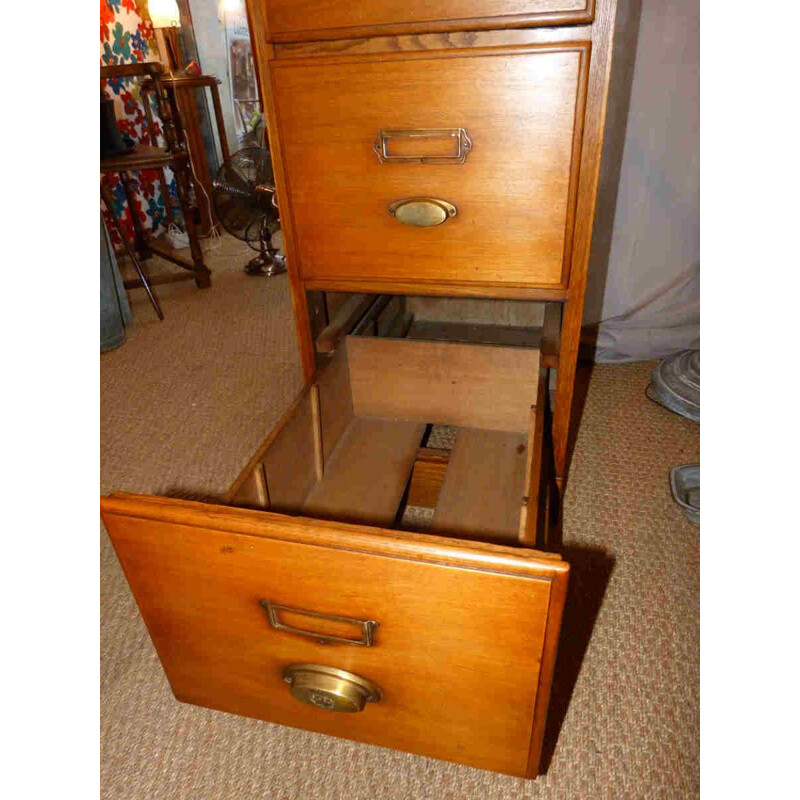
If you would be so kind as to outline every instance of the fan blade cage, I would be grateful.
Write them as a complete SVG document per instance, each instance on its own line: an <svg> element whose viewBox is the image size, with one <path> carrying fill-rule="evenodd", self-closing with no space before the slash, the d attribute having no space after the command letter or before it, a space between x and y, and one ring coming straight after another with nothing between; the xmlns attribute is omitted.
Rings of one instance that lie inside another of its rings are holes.
<svg viewBox="0 0 800 800"><path fill-rule="evenodd" d="M258 229L258 223L263 219L271 220L278 216L272 202L275 184L270 154L265 148L251 147L238 151L221 167L213 181L213 200L216 214L225 230L239 239L248 240L253 229Z"/></svg>

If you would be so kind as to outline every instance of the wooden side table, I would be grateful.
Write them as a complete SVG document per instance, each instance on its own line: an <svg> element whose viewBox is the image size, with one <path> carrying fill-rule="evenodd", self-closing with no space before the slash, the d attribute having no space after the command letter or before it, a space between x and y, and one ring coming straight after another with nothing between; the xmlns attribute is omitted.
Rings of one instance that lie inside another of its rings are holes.
<svg viewBox="0 0 800 800"><path fill-rule="evenodd" d="M155 61L140 64L118 65L101 67L101 79L141 77L148 87L142 86L146 120L151 145L138 144L132 152L103 157L100 161L100 174L117 173L124 186L130 209L134 209L131 173L148 169L158 170L165 192L164 167L170 167L175 175L178 195L190 244L191 262L177 255L171 250L152 242L145 234L135 213L131 213L134 232L135 248L142 260L154 253L188 271L194 279L199 289L211 286L210 272L204 263L195 218L197 210L193 202L193 186L188 154L186 149L179 115L175 104L163 86L163 66ZM164 147L158 146L148 94L154 92L159 116L163 127ZM126 288L145 287L153 299L150 290L140 271L140 280L126 281ZM152 279L151 284L169 282L190 276L178 275ZM113 218L113 207L109 204L110 200L107 196L103 198ZM169 198L164 197L170 219ZM123 235L123 244L128 244Z"/></svg>
<svg viewBox="0 0 800 800"><path fill-rule="evenodd" d="M204 194L204 198L198 198L198 207L200 214L200 227L204 234L210 233L213 226L218 222L211 202L213 177L211 173L202 134L199 110L196 101L196 89L210 89L223 163L230 159L230 154L221 105L219 91L220 79L211 75L166 75L160 79L173 105L173 116L180 120L178 132L179 141L187 148L195 179ZM152 84L143 86L143 92L152 91Z"/></svg>

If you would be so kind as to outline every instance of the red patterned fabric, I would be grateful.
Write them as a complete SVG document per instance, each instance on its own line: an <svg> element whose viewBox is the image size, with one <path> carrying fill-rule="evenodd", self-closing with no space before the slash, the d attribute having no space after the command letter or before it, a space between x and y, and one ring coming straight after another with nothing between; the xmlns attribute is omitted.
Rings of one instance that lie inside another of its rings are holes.
<svg viewBox="0 0 800 800"><path fill-rule="evenodd" d="M100 0L100 65L131 63L158 60L158 56L153 27L143 0ZM151 144L137 78L101 81L101 87L115 99L115 109L119 128L126 142ZM176 193L174 176L166 169L167 187L162 187L156 170L150 170L132 174L135 179L133 210L145 230L155 235L162 230L165 222L165 192L174 197ZM122 184L116 177L104 176L104 181L112 193L114 212L127 236L133 237L133 227L131 213ZM121 241L108 216L108 211L103 208L108 230L115 245L120 247ZM154 132L157 137L162 133L158 120L154 120Z"/></svg>

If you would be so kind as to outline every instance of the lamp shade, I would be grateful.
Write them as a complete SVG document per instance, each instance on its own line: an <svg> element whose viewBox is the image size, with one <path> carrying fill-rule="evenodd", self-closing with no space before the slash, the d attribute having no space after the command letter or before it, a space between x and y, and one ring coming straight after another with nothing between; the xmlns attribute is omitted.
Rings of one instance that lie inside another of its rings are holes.
<svg viewBox="0 0 800 800"><path fill-rule="evenodd" d="M154 28L159 28L180 27L180 17L177 0L148 0L148 9Z"/></svg>

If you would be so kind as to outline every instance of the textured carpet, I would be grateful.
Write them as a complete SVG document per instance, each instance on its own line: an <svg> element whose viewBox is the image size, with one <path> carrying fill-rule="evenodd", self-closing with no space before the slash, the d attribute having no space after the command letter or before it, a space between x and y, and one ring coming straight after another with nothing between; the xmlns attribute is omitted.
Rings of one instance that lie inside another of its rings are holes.
<svg viewBox="0 0 800 800"><path fill-rule="evenodd" d="M337 800L496 800L517 798L686 798L699 796L699 528L686 520L669 497L668 470L674 465L699 460L699 427L650 403L643 395L652 364L596 367L581 374L580 393L586 394L565 504L564 553L573 567L546 742L547 774L530 782L183 705L174 699L105 532L101 535L102 671L102 796L109 799L276 800L315 798ZM160 493L178 490L212 493L224 491L301 386L287 278L251 278L241 271L249 252L228 239L208 257L215 285L199 292L190 281L157 288L167 319L159 324L141 289L132 293L134 321L124 346L101 357L101 489Z"/></svg>

